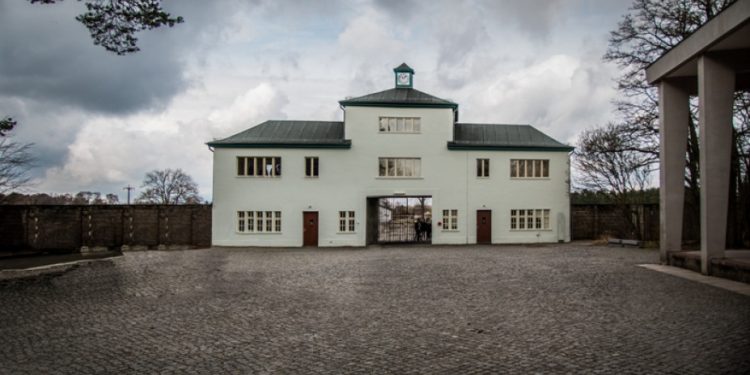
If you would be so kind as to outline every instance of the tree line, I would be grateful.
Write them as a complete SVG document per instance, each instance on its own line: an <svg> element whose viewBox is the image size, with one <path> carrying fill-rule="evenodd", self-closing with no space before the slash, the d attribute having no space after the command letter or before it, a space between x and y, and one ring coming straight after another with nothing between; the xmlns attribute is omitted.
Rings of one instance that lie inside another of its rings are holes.
<svg viewBox="0 0 750 375"><path fill-rule="evenodd" d="M135 204L196 204L203 203L197 185L192 178L180 169L166 169L162 170L154 170L147 173L141 186L142 190L134 200ZM74 195L69 193L59 194L36 193L28 194L7 191L0 193L0 204L60 204L64 205L71 204L86 205L121 204L118 194L110 193L103 195L99 192L85 191L78 192Z"/></svg>

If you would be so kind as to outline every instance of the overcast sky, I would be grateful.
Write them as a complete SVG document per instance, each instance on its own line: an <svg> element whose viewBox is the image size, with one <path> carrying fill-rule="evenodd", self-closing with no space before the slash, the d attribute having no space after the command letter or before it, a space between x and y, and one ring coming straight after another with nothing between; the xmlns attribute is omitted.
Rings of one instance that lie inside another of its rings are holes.
<svg viewBox="0 0 750 375"><path fill-rule="evenodd" d="M0 116L11 116L19 122L15 140L33 143L38 162L30 192L70 193L94 191L124 195L123 187L129 184L139 187L147 170L181 167L197 181L202 195L211 200L211 154L204 142L231 135L269 119L342 120L342 113L336 101L393 87L393 68L405 61L416 71L414 88L459 103L461 122L527 123L563 142L574 144L579 131L612 121L617 67L602 62L608 36L631 3L626 0L348 1L284 1L278 0L164 1L165 10L186 20L180 26L139 33L141 52L119 57L93 44L86 29L73 18L85 10L82 2L69 0L52 6L1 0L0 5Z"/></svg>

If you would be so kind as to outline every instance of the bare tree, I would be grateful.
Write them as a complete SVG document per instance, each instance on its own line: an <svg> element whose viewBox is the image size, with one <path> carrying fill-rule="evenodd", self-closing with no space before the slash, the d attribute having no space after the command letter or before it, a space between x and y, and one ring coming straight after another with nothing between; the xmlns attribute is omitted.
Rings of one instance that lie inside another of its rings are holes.
<svg viewBox="0 0 750 375"><path fill-rule="evenodd" d="M115 204L119 204L119 198L117 194L109 193L110 194L106 194L106 204L110 204L111 205Z"/></svg>
<svg viewBox="0 0 750 375"><path fill-rule="evenodd" d="M142 186L144 188L137 201L143 203L168 204L201 203L202 199L200 198L197 185L190 176L186 174L180 169L166 169L164 170L155 170L147 173Z"/></svg>
<svg viewBox="0 0 750 375"><path fill-rule="evenodd" d="M22 187L28 184L30 180L28 173L33 166L35 160L30 151L33 144L22 144L11 140L7 132L11 130L15 124L12 120L8 119L0 122L0 195Z"/></svg>
<svg viewBox="0 0 750 375"><path fill-rule="evenodd" d="M627 133L627 129L614 124L609 124L604 127L585 131L580 135L578 146L574 155L577 168L581 176L579 184L587 189L610 192L616 196L623 196L636 191L641 191L647 186L655 156L634 151L627 137L623 137L623 133Z"/></svg>
<svg viewBox="0 0 750 375"><path fill-rule="evenodd" d="M612 198L613 202L619 205L625 221L629 226L625 234L640 239L643 232L641 209L641 199L648 184L656 155L635 151L630 143L631 139L623 135L628 133L627 127L619 126L612 123L604 127L585 131L580 136L578 146L574 155L577 169L580 174L579 184L584 188L599 192L604 192Z"/></svg>

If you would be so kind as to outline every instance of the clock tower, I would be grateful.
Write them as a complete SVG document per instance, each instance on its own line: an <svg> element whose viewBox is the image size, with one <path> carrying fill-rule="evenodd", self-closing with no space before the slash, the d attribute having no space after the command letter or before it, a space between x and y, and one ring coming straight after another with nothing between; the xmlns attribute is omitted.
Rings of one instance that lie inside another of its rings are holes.
<svg viewBox="0 0 750 375"><path fill-rule="evenodd" d="M405 63L402 64L395 68L394 67L395 79L395 84L396 88L413 88L413 80L414 70Z"/></svg>

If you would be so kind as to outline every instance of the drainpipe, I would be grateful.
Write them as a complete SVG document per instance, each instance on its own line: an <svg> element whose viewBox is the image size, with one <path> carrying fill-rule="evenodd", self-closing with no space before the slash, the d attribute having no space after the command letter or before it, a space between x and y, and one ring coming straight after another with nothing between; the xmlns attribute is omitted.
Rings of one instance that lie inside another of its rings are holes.
<svg viewBox="0 0 750 375"><path fill-rule="evenodd" d="M468 159L469 152L465 150L466 166L465 193L465 207L466 214L465 212L466 219L464 220L466 224L465 237L465 243L469 245L469 239L468 241L469 233L469 190L469 172L470 168L469 163L469 157Z"/></svg>

